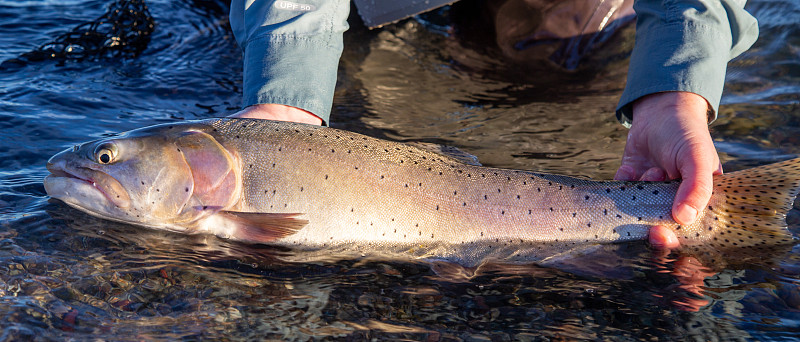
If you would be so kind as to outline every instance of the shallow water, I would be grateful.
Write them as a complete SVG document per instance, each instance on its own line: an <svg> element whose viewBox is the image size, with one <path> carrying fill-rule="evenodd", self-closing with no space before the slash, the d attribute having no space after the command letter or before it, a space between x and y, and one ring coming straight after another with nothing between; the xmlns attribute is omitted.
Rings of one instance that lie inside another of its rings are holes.
<svg viewBox="0 0 800 342"><path fill-rule="evenodd" d="M800 323L800 247L769 257L698 273L682 255L658 256L641 243L603 247L586 257L557 258L544 265L486 265L474 270L447 264L399 260L354 260L293 264L281 258L291 251L235 243L208 236L183 236L97 220L47 198L42 185L45 161L53 154L80 141L160 122L224 116L240 107L241 57L226 22L227 4L210 1L152 1L148 2L156 24L147 48L136 57L38 61L0 69L0 283L0 340L55 340L96 338L109 340L242 339L288 339L534 340L568 339L659 340L782 340L796 338ZM516 62L491 46L491 29L482 25L465 3L370 32L355 19L347 35L332 119L333 125L388 139L445 143L477 155L485 165L518 168L603 179L614 175L627 133L612 116L623 85L633 29L626 27L573 71L561 70L545 61ZM715 141L727 171L789 158L800 152L800 1L752 0L747 6L760 21L761 37L753 48L731 63L720 117L713 125ZM33 50L81 23L92 21L106 11L109 1L44 1L0 1L0 61L7 61ZM800 233L798 209L789 214L790 230Z"/></svg>

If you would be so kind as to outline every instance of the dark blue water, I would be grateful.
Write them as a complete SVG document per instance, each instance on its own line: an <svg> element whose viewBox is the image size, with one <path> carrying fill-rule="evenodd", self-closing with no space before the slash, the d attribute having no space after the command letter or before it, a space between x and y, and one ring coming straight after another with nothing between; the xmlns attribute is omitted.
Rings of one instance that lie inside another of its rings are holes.
<svg viewBox="0 0 800 342"><path fill-rule="evenodd" d="M97 338L106 340L243 339L311 340L318 339L496 340L797 340L800 329L800 247L740 262L700 266L702 262L680 254L660 255L637 243L602 248L587 256L560 257L540 265L485 265L473 270L443 263L401 260L355 260L294 264L281 260L287 251L235 243L208 236L184 236L101 221L49 200L43 189L44 163L51 155L75 143L117 132L162 122L223 116L239 109L241 92L241 56L227 25L227 5L221 1L148 1L156 26L145 49L137 56L37 60L0 69L0 323L0 340L56 340ZM335 126L389 139L446 143L476 154L484 164L609 179L618 165L626 133L611 115L623 85L633 29L627 27L585 60L577 71L563 71L546 62L509 59L491 45L491 28L482 25L467 3L374 31L368 31L355 18L347 35L332 119ZM761 37L752 49L731 63L720 119L713 126L713 134L727 171L797 156L800 145L800 1L752 0L747 6L760 21ZM41 1L0 1L0 62L16 59L81 24L93 21L107 11L110 1ZM790 230L800 233L798 209L789 214Z"/></svg>

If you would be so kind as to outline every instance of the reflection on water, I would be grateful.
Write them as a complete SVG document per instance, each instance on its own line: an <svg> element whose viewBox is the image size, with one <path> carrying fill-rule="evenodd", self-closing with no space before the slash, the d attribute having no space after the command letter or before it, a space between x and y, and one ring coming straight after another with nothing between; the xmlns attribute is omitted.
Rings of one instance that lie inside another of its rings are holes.
<svg viewBox="0 0 800 342"><path fill-rule="evenodd" d="M783 340L796 337L800 307L800 248L750 259L745 263L713 264L690 255L658 255L641 243L590 247L568 255L558 255L534 265L485 264L471 269L443 262L361 258L315 258L314 262L297 263L297 251L234 243L213 237L173 234L98 220L48 199L41 184L46 158L78 141L165 121L222 116L240 106L241 59L225 20L226 4L210 1L153 1L147 2L157 25L146 50L136 58L105 59L99 62L47 61L27 64L0 73L0 287L1 340L105 339L109 340L244 339L308 340L313 338L443 340L656 339ZM624 82L633 29L627 26L600 45L574 69L560 68L551 61L511 58L496 44L493 20L482 15L481 3L465 0L459 4L376 31L367 31L354 20L346 40L332 120L335 126L395 140L436 142L457 146L478 156L484 164L600 178L613 176L627 133L611 115ZM712 128L727 171L796 156L800 142L798 38L800 5L795 1L760 0L747 4L760 21L761 37L753 49L732 63L719 119ZM109 1L88 0L64 2L1 2L0 60L12 59L105 12ZM787 220L796 236L800 228L800 211L794 209Z"/></svg>

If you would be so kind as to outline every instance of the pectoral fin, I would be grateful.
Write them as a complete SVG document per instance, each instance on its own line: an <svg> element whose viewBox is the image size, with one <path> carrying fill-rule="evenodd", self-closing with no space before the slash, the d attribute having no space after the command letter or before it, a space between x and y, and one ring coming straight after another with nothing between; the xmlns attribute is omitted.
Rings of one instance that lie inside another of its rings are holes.
<svg viewBox="0 0 800 342"><path fill-rule="evenodd" d="M254 243L266 243L286 237L295 233L307 225L309 221L295 217L303 214L295 213L259 213L224 211L220 211L206 219L203 224L206 230L224 238L240 241Z"/></svg>

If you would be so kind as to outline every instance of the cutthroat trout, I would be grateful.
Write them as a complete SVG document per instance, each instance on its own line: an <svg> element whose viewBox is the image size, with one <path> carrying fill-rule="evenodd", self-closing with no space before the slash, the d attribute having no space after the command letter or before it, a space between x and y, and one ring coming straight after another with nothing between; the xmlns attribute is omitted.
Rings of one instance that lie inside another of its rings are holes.
<svg viewBox="0 0 800 342"><path fill-rule="evenodd" d="M671 217L671 205L680 181L656 182L597 181L557 175L479 166L468 157L434 151L430 148L387 141L337 129L284 122L244 119L213 119L201 121L157 125L74 146L52 157L46 166L52 173L43 180L47 194L94 216L149 227L187 233L211 233L227 239L314 249L356 245L361 250L407 251L417 257L443 258L471 263L482 258L524 259L520 251L545 242L572 245L619 242L646 239L650 226L661 225L673 228L683 246L709 246L714 248L755 247L793 243L784 218L800 188L800 158L715 177L713 198L695 223L680 227Z"/></svg>

